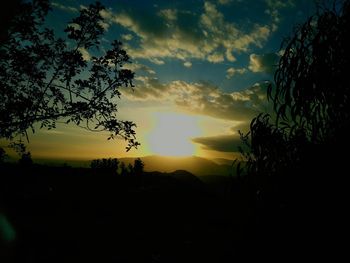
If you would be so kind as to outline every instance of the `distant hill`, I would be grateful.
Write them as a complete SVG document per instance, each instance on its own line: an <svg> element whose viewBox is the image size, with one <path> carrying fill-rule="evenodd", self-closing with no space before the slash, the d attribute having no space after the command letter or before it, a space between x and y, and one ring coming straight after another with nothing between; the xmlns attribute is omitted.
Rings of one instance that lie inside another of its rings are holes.
<svg viewBox="0 0 350 263"><path fill-rule="evenodd" d="M232 173L232 160L224 159L223 158L209 159L204 158L195 156L185 157L173 157L157 156L152 156L140 157L145 164L145 172L153 172L158 171L164 173L171 173L180 170L188 171L188 172L197 176L219 175L226 176ZM35 163L44 164L51 166L63 166L67 165L73 167L81 167L86 168L90 167L91 160L67 159L68 160L60 159L34 159ZM133 164L136 158L118 158L122 163L123 161L126 165Z"/></svg>
<svg viewBox="0 0 350 263"><path fill-rule="evenodd" d="M171 191L174 187L177 188L181 185L182 188L186 188L191 191L195 190L199 191L208 190L206 184L196 176L189 172L184 170L178 170L168 173L160 172L156 171L152 172L145 172L143 177L150 178L155 178L158 180L154 180L155 185L151 185L153 191L154 191L161 186L163 192L166 188L166 191ZM161 181L164 184L160 184Z"/></svg>
<svg viewBox="0 0 350 263"><path fill-rule="evenodd" d="M36 165L25 167L9 164L1 168L0 177L0 214L9 224L0 226L0 231L9 229L9 225L19 237L10 243L3 243L0 235L0 259L4 248L9 250L6 256L16 252L9 262L65 262L72 258L82 263L91 259L100 262L224 262L215 260L218 256L232 251L236 246L231 232L236 223L235 208L211 191L209 187L192 174L183 170L177 170L171 173L149 172L139 176L118 176L87 168L57 167L46 165ZM154 255L161 255L161 260L156 260Z"/></svg>
<svg viewBox="0 0 350 263"><path fill-rule="evenodd" d="M78 168L90 168L90 166L91 160L73 159L56 159L34 158L34 162L39 164L51 166L68 166Z"/></svg>
<svg viewBox="0 0 350 263"><path fill-rule="evenodd" d="M227 164L230 160L227 160L226 164L221 164L205 158L193 156L189 157L175 157L153 156L146 156L141 158L145 165L145 171L150 172L157 171L166 173L170 173L179 170L184 170L198 176L211 175L230 175L231 165ZM126 164L133 163L135 158L121 158L118 159Z"/></svg>

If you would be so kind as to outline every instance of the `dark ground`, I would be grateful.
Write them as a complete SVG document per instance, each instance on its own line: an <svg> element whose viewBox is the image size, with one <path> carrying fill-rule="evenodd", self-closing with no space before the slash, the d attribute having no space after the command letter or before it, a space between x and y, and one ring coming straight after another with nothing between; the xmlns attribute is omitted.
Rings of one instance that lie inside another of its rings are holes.
<svg viewBox="0 0 350 263"><path fill-rule="evenodd" d="M308 259L310 260L342 258L347 252L345 221L346 206L332 197L335 193L329 183L328 192L312 184L316 188L327 194L315 195L316 191L309 192L307 199L295 197L292 203L285 202L281 205L282 198L275 195L264 196L264 203L258 202L259 194L253 192L250 186L235 179L218 182L220 177L208 177L205 183L186 171L179 171L168 174L154 172L135 176L118 176L107 171L82 168L33 166L25 167L9 165L1 167L0 182L0 216L5 216L16 232L16 240L7 243L1 238L0 263L55 262L160 262L164 263L181 262L246 262L254 259L280 261ZM230 185L220 193L220 187L224 185ZM294 196L300 195L299 191L294 191ZM0 234L4 233L0 225Z"/></svg>
<svg viewBox="0 0 350 263"><path fill-rule="evenodd" d="M243 247L244 239L248 240L250 233L245 232L249 222L242 217L242 211L235 210L233 204L229 199L218 196L210 188L195 177L185 171L179 171L173 174L147 173L140 176L122 177L96 170L64 167L59 168L40 166L21 168L17 166L9 166L2 169L0 180L1 201L0 206L1 211L16 230L16 241L4 247L8 262L81 262L85 261L106 262L232 262L242 251L238 246Z"/></svg>

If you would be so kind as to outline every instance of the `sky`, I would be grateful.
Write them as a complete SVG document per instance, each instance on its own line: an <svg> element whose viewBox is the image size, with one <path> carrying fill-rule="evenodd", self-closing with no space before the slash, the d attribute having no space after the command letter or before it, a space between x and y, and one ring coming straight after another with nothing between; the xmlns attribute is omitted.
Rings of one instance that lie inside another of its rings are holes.
<svg viewBox="0 0 350 263"><path fill-rule="evenodd" d="M134 89L121 89L122 96L119 102L119 118L137 123L136 134L141 146L126 153L124 140L107 140L108 134L102 132L94 133L74 126L59 124L55 130L40 130L30 136L29 150L34 158L61 158L86 159L108 157L140 157L149 155L189 156L194 155L209 158L225 158L234 159L237 155L237 148L240 143L238 129L247 133L251 119L259 113L268 111L271 107L266 98L267 81L273 81L273 73L280 57L283 52L280 48L282 40L292 34L295 25L304 21L314 13L314 0L215 0L207 1L195 0L173 1L147 0L137 1L118 0L114 1L101 1L106 8L103 12L105 33L101 43L102 50L107 50L111 42L115 39L122 41L125 49L130 56L132 63L125 66L135 72ZM92 1L64 0L51 1L53 11L47 16L47 24L60 35L69 21L78 14L80 8L88 5ZM94 51L81 50L85 59L90 60Z"/></svg>

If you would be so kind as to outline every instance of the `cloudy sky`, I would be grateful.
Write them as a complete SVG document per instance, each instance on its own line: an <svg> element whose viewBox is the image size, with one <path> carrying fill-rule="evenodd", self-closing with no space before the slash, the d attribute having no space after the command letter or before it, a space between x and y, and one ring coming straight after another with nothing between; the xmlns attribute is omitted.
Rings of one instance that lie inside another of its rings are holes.
<svg viewBox="0 0 350 263"><path fill-rule="evenodd" d="M102 14L105 20L103 24L106 31L102 43L102 50L107 49L113 39L121 40L133 63L126 66L135 72L135 91L129 89L121 90L123 96L119 103L120 118L134 121L137 125L137 138L141 145L138 150L125 151L125 145L122 140L106 141L107 135L103 133L93 133L71 126L58 125L58 129L51 131L42 130L31 137L30 149L34 157L71 158L80 158L138 156L158 154L163 155L194 155L206 157L217 157L234 158L239 142L238 130L246 131L251 119L261 111L267 111L270 107L266 99L266 82L273 79L273 72L281 54L280 45L284 37L290 36L294 25L303 21L314 12L314 1L290 0L187 0L181 1L139 0L101 1L107 8ZM88 5L92 1L65 0L52 1L53 9L46 22L60 34L69 20L78 14L79 9ZM90 59L92 51L81 50L86 60Z"/></svg>

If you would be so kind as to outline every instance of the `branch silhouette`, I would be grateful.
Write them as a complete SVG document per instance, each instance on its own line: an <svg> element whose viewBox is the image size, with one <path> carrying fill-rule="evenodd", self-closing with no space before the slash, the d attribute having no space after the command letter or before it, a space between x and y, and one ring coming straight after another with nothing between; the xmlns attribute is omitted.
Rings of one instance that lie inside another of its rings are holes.
<svg viewBox="0 0 350 263"><path fill-rule="evenodd" d="M100 12L106 8L98 2L80 10L80 14L69 23L65 30L66 38L57 37L52 29L44 27L45 18L50 9L49 0L35 0L31 2L19 2L17 11L2 34L0 45L0 86L1 92L0 113L0 137L11 139L18 135L25 135L28 139L28 130L35 131L34 124L39 123L41 128L55 129L57 121L71 122L90 130L110 131L110 138L121 137L128 142L127 150L140 145L136 140L133 122L120 120L117 116L117 98L121 97L120 88L133 88L134 73L127 69L123 69L123 65L130 62L130 58L119 41L112 42L109 50L105 52L100 51L100 40L103 35L104 30L102 26L103 19ZM94 55L89 58L84 58L82 52L89 52Z"/></svg>
<svg viewBox="0 0 350 263"><path fill-rule="evenodd" d="M262 113L252 120L249 133L240 137L248 150L240 149L244 160L238 172L245 181L253 190L260 230L264 238L270 237L286 241L285 245L281 241L280 246L287 246L294 236L298 238L298 244L303 244L305 248L312 243L322 247L328 246L329 251L336 246L338 239L332 234L341 229L346 197L344 170L348 170L346 154L342 151L349 148L350 114L349 64L350 60L349 46L350 14L350 1L335 2L331 7L323 7L303 24L295 28L293 35L282 43L283 54L275 74L275 83L268 88L268 97L273 103L275 116ZM284 237L281 228L287 233ZM312 248L308 248L309 254ZM328 241L333 239L334 243Z"/></svg>

